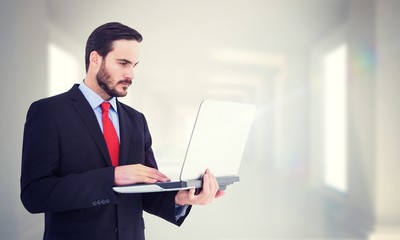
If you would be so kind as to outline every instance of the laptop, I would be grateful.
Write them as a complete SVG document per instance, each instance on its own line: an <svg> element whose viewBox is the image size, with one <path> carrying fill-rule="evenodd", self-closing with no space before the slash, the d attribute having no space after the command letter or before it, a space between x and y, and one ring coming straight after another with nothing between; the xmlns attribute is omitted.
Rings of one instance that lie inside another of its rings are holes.
<svg viewBox="0 0 400 240"><path fill-rule="evenodd" d="M255 115L256 107L251 104L214 100L203 100L200 105L181 169L179 180L167 182L160 182L152 184L136 184L120 186L114 186L113 190L120 193L142 193L151 192L174 191L195 188L199 190L202 186L202 177L206 169L210 169L216 178L220 189L225 190L227 186L239 181L238 172L251 126Z"/></svg>

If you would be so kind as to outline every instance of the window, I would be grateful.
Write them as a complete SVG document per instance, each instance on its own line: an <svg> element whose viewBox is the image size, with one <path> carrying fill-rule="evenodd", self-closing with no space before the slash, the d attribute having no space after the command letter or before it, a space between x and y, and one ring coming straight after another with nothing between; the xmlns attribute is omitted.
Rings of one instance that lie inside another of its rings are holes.
<svg viewBox="0 0 400 240"><path fill-rule="evenodd" d="M48 47L48 60L49 58L48 66L48 95L53 95L61 93L66 91L70 89L74 83L79 83L82 79L80 71L79 62L74 57L74 56L58 46L52 43L50 43Z"/></svg>
<svg viewBox="0 0 400 240"><path fill-rule="evenodd" d="M347 100L347 48L345 44L342 44L326 54L323 62L324 70L324 134L325 142L324 155L324 184L342 192L347 192L347 116L346 112Z"/></svg>

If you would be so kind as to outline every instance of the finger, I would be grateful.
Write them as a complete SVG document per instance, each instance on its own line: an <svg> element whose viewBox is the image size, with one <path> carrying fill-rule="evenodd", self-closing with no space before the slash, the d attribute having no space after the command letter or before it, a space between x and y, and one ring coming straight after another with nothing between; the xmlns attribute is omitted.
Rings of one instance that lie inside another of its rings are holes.
<svg viewBox="0 0 400 240"><path fill-rule="evenodd" d="M130 183L154 183L158 181L167 181L169 180L166 176L162 174L156 169L145 166L141 164L135 164L137 165L120 166L123 170L124 174L127 179L130 179Z"/></svg>
<svg viewBox="0 0 400 240"><path fill-rule="evenodd" d="M195 201L196 199L196 204L203 205L208 203L210 199L210 186L211 182L210 181L210 177L208 173L207 174L207 170L206 172L203 176L203 178L202 191L197 195Z"/></svg>
<svg viewBox="0 0 400 240"><path fill-rule="evenodd" d="M146 178L150 178L161 182L170 181L170 179L165 175L159 171L157 169L145 166L140 164L138 167L140 171L140 175L146 177Z"/></svg>
<svg viewBox="0 0 400 240"><path fill-rule="evenodd" d="M208 182L208 192L205 192L208 194L205 197L205 204L209 203L211 202L213 198L215 193L214 190L215 186L214 179L213 175L209 169L207 169L206 174L207 174Z"/></svg>
<svg viewBox="0 0 400 240"><path fill-rule="evenodd" d="M210 177L210 185L213 196L214 197L219 188L219 186L218 182L215 177L213 173L212 174L211 170L209 170L208 173Z"/></svg>
<svg viewBox="0 0 400 240"><path fill-rule="evenodd" d="M224 194L225 196L225 191L223 190L218 190L216 194L215 193L215 198L218 198L223 196Z"/></svg>
<svg viewBox="0 0 400 240"><path fill-rule="evenodd" d="M212 172L208 169L207 168L205 175L207 176L208 180L208 193L209 195L213 195L216 191L214 190L217 188L218 184ZM206 183L203 184L206 185Z"/></svg>
<svg viewBox="0 0 400 240"><path fill-rule="evenodd" d="M140 183L154 183L158 182L158 180L153 178L151 178L144 176L139 176L137 182Z"/></svg>
<svg viewBox="0 0 400 240"><path fill-rule="evenodd" d="M188 191L188 196L187 194L189 202L192 204L194 203L194 199L196 198L195 192L196 190L197 189L193 188Z"/></svg>
<svg viewBox="0 0 400 240"><path fill-rule="evenodd" d="M209 202L213 202L212 201L215 197L219 189L219 185L218 182L215 177L213 173L209 170L210 182L210 191Z"/></svg>
<svg viewBox="0 0 400 240"><path fill-rule="evenodd" d="M209 194L210 190L210 177L208 173L206 172L203 176L203 183L202 190L203 196L207 196Z"/></svg>
<svg viewBox="0 0 400 240"><path fill-rule="evenodd" d="M156 179L158 181L162 182L171 181L170 178L169 178L165 175L159 171L155 169L153 169L150 173L149 177Z"/></svg>

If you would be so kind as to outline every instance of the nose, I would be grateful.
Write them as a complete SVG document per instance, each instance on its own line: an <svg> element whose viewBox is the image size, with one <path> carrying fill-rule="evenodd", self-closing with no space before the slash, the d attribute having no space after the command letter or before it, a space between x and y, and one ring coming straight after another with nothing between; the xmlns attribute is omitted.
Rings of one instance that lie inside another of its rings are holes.
<svg viewBox="0 0 400 240"><path fill-rule="evenodd" d="M123 77L124 77L125 80L133 80L134 76L134 68L130 68L126 70Z"/></svg>

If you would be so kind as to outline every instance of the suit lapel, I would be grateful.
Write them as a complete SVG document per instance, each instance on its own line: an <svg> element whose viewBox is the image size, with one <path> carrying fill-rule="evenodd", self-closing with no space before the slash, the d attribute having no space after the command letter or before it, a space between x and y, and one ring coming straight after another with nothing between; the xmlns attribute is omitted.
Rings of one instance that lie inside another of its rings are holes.
<svg viewBox="0 0 400 240"><path fill-rule="evenodd" d="M124 165L128 163L129 143L130 145L131 138L129 133L133 132L132 131L132 125L131 125L127 114L124 109L125 108L122 108L120 103L117 101L119 119L120 127L120 156L119 163L120 165Z"/></svg>
<svg viewBox="0 0 400 240"><path fill-rule="evenodd" d="M111 160L109 156L106 144L101 130L93 110L79 89L77 84L69 91L71 103L78 113L86 127L92 136L99 149L105 160L108 166L112 166Z"/></svg>

